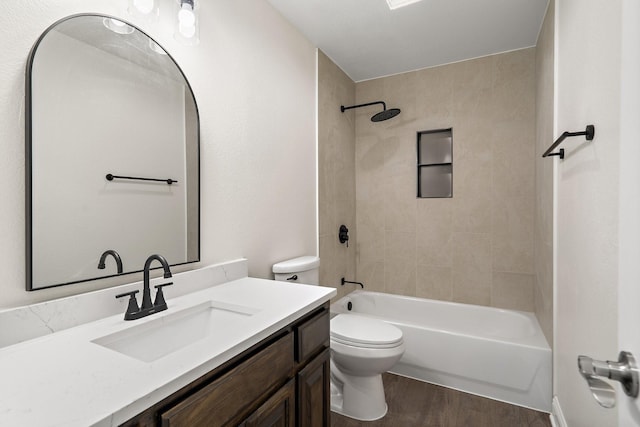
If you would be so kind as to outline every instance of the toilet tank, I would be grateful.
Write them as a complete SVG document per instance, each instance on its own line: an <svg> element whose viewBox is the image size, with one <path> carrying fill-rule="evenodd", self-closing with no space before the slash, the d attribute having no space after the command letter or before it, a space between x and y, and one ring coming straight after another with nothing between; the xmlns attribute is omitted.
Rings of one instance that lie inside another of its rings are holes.
<svg viewBox="0 0 640 427"><path fill-rule="evenodd" d="M303 256L293 259L287 260L274 264L272 270L277 281L284 281L315 285L319 285L319 272L320 258L316 256Z"/></svg>

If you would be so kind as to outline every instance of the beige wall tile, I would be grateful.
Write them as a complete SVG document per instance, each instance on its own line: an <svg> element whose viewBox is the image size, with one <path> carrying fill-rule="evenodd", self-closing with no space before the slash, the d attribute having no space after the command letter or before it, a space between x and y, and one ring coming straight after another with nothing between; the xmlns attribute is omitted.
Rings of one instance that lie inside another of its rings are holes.
<svg viewBox="0 0 640 427"><path fill-rule="evenodd" d="M489 272L492 271L492 254L491 235L487 233L475 233L453 232L453 266L455 270L473 273Z"/></svg>
<svg viewBox="0 0 640 427"><path fill-rule="evenodd" d="M357 280L363 283L366 290L378 292L385 292L385 275L384 262L366 263L359 263L357 266ZM355 289L354 285L349 285L354 289Z"/></svg>
<svg viewBox="0 0 640 427"><path fill-rule="evenodd" d="M358 238L357 242L358 254L358 264L366 265L384 261L385 257L385 232L383 228L369 227L370 226L358 225Z"/></svg>
<svg viewBox="0 0 640 427"><path fill-rule="evenodd" d="M531 310L534 306L539 315L548 316L552 309L547 285L533 285L535 277L550 275L549 262L544 263L534 277L534 257L548 259L551 216L547 208L534 210L536 200L541 199L548 204L550 190L534 193L539 182L534 135L537 55L533 48L354 84L320 52L319 63L319 206L321 274L323 282L339 288L339 297L356 288L339 287L340 277L349 276L363 282L371 290L470 303ZM416 131L454 127L454 197L450 199L416 199ZM402 108L401 115L387 122L371 123L370 116L379 110L376 106L340 113L339 104L351 105L383 99L389 108ZM351 233L350 248L337 243L337 227L345 222ZM545 243L534 251L534 240Z"/></svg>
<svg viewBox="0 0 640 427"><path fill-rule="evenodd" d="M417 126L419 130L445 128L451 126L451 120L453 115L454 95L454 82L447 67L435 67L422 70L416 71L416 112Z"/></svg>
<svg viewBox="0 0 640 427"><path fill-rule="evenodd" d="M491 195L480 191L474 194L462 195L459 197L454 197L453 224L453 230L459 232L491 233L492 227L492 222L494 207L492 200Z"/></svg>
<svg viewBox="0 0 640 427"><path fill-rule="evenodd" d="M421 231L432 231L437 230L452 231L452 221L455 204L455 200L452 198L444 198L440 199L418 199L417 204L417 228Z"/></svg>
<svg viewBox="0 0 640 427"><path fill-rule="evenodd" d="M540 33L535 53L536 124L536 152L535 157L536 195L534 255L535 275L535 312L548 343L553 346L553 225L553 196L554 162L541 158L542 154L552 142L554 135L554 12L554 0L551 0Z"/></svg>
<svg viewBox="0 0 640 427"><path fill-rule="evenodd" d="M535 99L535 47L512 52L507 55L495 55L493 63L493 97L497 102L492 102L492 112L498 122L517 120L523 120L533 125L534 121L529 120L535 115L535 103L529 102L522 102L523 99L528 100Z"/></svg>
<svg viewBox="0 0 640 427"><path fill-rule="evenodd" d="M533 274L533 230L534 226L533 221L534 210L532 197L524 196L520 197L494 197L493 236L493 269L497 271Z"/></svg>
<svg viewBox="0 0 640 427"><path fill-rule="evenodd" d="M321 261L321 267L319 271L319 281L321 285L325 286L329 286L333 281L333 273L330 267L333 263L333 244L330 240L330 236L319 236L319 254Z"/></svg>
<svg viewBox="0 0 640 427"><path fill-rule="evenodd" d="M434 267L419 264L417 267L416 292L417 297L440 300L450 301L453 297L453 292L452 269L449 267Z"/></svg>
<svg viewBox="0 0 640 427"><path fill-rule="evenodd" d="M385 292L390 293L409 296L416 296L416 266L404 266L400 263L393 260L385 260L385 265L384 269L385 277Z"/></svg>
<svg viewBox="0 0 640 427"><path fill-rule="evenodd" d="M364 82L356 84L356 103L384 100L388 107L402 108L400 116L386 122L372 123L370 119L376 108L355 111L356 219L358 231L357 277L378 289L384 288L385 292L424 296L491 306L494 271L533 274L533 227L535 192L535 50L527 49ZM453 127L454 140L453 199L416 199L416 135L418 131Z"/></svg>
<svg viewBox="0 0 640 427"><path fill-rule="evenodd" d="M402 268L413 268L415 271L416 259L416 237L415 233L405 232L397 232L387 231L385 234L385 249L384 253L385 261L389 261L394 264L398 265Z"/></svg>
<svg viewBox="0 0 640 427"><path fill-rule="evenodd" d="M357 222L357 227L368 227L377 228L383 230L385 226L385 212L379 208L379 202L370 200L362 200L358 199L356 202Z"/></svg>
<svg viewBox="0 0 640 427"><path fill-rule="evenodd" d="M385 150L384 141L375 136L363 137L357 136L355 172L356 174L356 199L376 201L379 203L384 203L384 194L383 190L385 182L384 166L385 160Z"/></svg>
<svg viewBox="0 0 640 427"><path fill-rule="evenodd" d="M318 147L319 249L321 261L320 272L320 280L322 285L335 287L338 291L338 297L344 296L348 289L340 286L340 277L356 277L357 237L356 214L356 179L354 166L356 162L355 139L355 125L356 119L354 111L340 112L340 105L353 105L355 101L355 84L328 58L320 51L318 57ZM350 247L338 242L338 229L341 224L346 224L350 232Z"/></svg>
<svg viewBox="0 0 640 427"><path fill-rule="evenodd" d="M528 311L530 312L534 310L534 276L530 274L521 274L493 272L492 299L491 305L495 307L509 309Z"/></svg>
<svg viewBox="0 0 640 427"><path fill-rule="evenodd" d="M475 272L453 269L452 294L453 301L463 303L490 306L491 300L491 296L492 272Z"/></svg>
<svg viewBox="0 0 640 427"><path fill-rule="evenodd" d="M542 289L539 285L539 278L534 278L534 307L536 316L549 346L553 349L553 297L546 297L542 295Z"/></svg>
<svg viewBox="0 0 640 427"><path fill-rule="evenodd" d="M490 305L491 301L492 271L491 266L492 261L491 236L487 233L466 233L454 232L453 237L453 300L459 302L484 305Z"/></svg>
<svg viewBox="0 0 640 427"><path fill-rule="evenodd" d="M384 214L385 228L387 231L410 232L415 233L416 229L417 202L416 199L416 178L415 172L388 176L383 188L384 202L382 207Z"/></svg>
<svg viewBox="0 0 640 427"><path fill-rule="evenodd" d="M451 268L453 265L453 233L450 231L433 229L435 230L419 231L417 235L417 263L425 266L436 267L446 267Z"/></svg>
<svg viewBox="0 0 640 427"><path fill-rule="evenodd" d="M454 199L418 199L417 263L426 267L447 267L451 268L453 264L453 225Z"/></svg>

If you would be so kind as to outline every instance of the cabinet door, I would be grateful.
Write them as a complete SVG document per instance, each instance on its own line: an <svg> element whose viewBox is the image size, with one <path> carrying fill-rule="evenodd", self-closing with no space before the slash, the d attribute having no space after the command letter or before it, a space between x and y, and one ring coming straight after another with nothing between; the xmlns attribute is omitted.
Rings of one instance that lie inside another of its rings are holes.
<svg viewBox="0 0 640 427"><path fill-rule="evenodd" d="M280 389L261 406L246 420L241 425L241 427L294 427L295 423L295 380L292 379L284 386Z"/></svg>
<svg viewBox="0 0 640 427"><path fill-rule="evenodd" d="M326 349L314 359L304 368L299 372L297 377L298 385L298 427L322 427L329 426L330 422L330 374L329 349Z"/></svg>

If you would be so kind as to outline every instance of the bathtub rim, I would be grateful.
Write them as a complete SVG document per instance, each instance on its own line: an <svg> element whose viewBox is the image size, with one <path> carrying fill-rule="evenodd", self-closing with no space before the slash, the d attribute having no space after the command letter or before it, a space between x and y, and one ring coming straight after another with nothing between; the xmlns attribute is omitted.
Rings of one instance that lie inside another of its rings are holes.
<svg viewBox="0 0 640 427"><path fill-rule="evenodd" d="M423 301L427 301L463 310L471 307L475 310L505 313L510 314L516 314L524 317L534 324L535 333L531 336L512 338L490 336L488 335L476 335L459 331L455 331L439 328L431 327L414 322L407 321L395 318L388 319L383 316L356 311L353 314L370 317L403 326L429 329L443 333L472 338L485 340L498 343L509 343L533 349L552 350L542 330L535 313L519 310L501 308L472 304L440 300L374 291L360 290L358 289L351 292L332 303L330 307L330 316L333 317L338 314L349 314L350 312L344 308L348 299L353 296L364 295L380 295L384 297L418 302Z"/></svg>

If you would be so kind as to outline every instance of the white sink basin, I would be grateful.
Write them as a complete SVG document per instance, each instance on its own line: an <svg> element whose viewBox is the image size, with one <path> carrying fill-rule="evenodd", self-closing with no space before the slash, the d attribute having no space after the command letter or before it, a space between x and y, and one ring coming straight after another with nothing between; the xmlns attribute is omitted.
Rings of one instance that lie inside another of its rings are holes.
<svg viewBox="0 0 640 427"><path fill-rule="evenodd" d="M228 330L229 326L245 321L261 310L254 308L214 301L208 301L201 304L172 313L138 325L133 324L130 328L95 339L91 342L109 349L145 362L152 362L208 337L215 337L216 333L221 333Z"/></svg>

